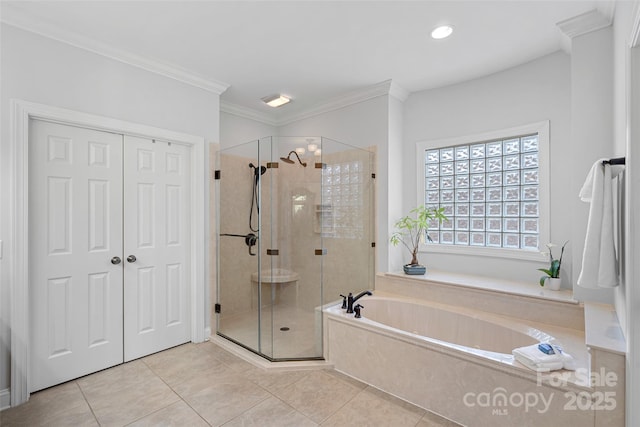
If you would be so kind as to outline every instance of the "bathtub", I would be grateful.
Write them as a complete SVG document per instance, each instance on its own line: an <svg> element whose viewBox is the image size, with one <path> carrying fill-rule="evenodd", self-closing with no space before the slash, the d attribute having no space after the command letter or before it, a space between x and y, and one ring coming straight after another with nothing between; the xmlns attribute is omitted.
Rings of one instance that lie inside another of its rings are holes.
<svg viewBox="0 0 640 427"><path fill-rule="evenodd" d="M405 332L407 336L474 354L504 361L509 360L512 349L554 339L554 337L540 330L512 322L505 325L479 317L478 312L471 312L458 308L434 303L426 304L399 298L374 296L358 302L366 306L363 310L365 317L363 322L400 333Z"/></svg>
<svg viewBox="0 0 640 427"><path fill-rule="evenodd" d="M357 300L363 306L361 318L357 319L340 308L339 304L325 308L325 357L339 371L418 406L465 425L497 426L530 425L593 425L593 411L566 411L566 403L571 393L589 392L589 386L577 383L573 373L562 371L562 380L556 380L558 373L538 374L515 362L510 352L515 348L543 341L560 341L575 350L578 366L585 369L589 362L584 346L580 347L585 337L570 330L475 310L374 291L375 295Z"/></svg>

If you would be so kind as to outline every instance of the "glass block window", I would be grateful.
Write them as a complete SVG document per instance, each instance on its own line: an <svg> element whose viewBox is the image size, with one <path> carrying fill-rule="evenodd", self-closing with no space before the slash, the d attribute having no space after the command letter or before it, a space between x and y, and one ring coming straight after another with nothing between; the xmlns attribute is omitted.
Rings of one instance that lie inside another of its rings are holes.
<svg viewBox="0 0 640 427"><path fill-rule="evenodd" d="M364 195L365 171L360 160L356 161L328 164L323 171L322 176L323 210L331 215L324 215L325 218L331 218L332 228L332 233L322 233L326 237L335 237L357 239L363 238L364 228L362 217L364 213Z"/></svg>
<svg viewBox="0 0 640 427"><path fill-rule="evenodd" d="M539 243L540 223L539 140L537 133L523 136L470 144L424 149L425 194L424 202L428 208L443 208L448 220L439 224L436 220L430 225L429 236L438 244L531 250L538 251Z"/></svg>

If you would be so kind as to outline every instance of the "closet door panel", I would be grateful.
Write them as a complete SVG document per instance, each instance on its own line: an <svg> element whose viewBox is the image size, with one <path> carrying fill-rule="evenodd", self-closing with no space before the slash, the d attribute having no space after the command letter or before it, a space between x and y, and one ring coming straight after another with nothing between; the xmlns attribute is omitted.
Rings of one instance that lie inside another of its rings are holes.
<svg viewBox="0 0 640 427"><path fill-rule="evenodd" d="M113 257L122 256L122 136L114 134L32 119L30 123L29 158L29 246L30 280L30 391L35 391L121 363L123 358L122 266L111 262Z"/></svg>
<svg viewBox="0 0 640 427"><path fill-rule="evenodd" d="M189 208L191 199L190 148L182 145L136 137L125 136L124 149L125 254L125 361L130 360L190 341L189 285L190 281L191 225Z"/></svg>

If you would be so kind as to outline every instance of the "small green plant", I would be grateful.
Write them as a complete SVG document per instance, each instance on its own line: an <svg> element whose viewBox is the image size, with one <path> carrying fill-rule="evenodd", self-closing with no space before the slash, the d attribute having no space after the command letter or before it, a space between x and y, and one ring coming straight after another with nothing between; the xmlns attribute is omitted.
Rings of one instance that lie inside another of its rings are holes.
<svg viewBox="0 0 640 427"><path fill-rule="evenodd" d="M540 286L544 286L544 283L547 278L559 278L562 260L563 255L565 247L568 242L567 240L563 245L561 249L561 254L559 259L553 259L552 248L558 245L551 243L549 243L546 245L549 250L548 252L542 252L543 255L549 255L550 261L550 265L549 269L540 268L537 270L544 272L546 275L541 277L539 282Z"/></svg>
<svg viewBox="0 0 640 427"><path fill-rule="evenodd" d="M409 211L409 215L400 218L395 224L395 229L390 238L390 242L396 247L400 242L408 249L412 256L412 261L407 265L420 265L417 256L420 242L424 241L425 237L429 241L433 241L427 233L430 222L435 219L441 222L448 219L444 214L444 208L432 209L428 209L423 205Z"/></svg>

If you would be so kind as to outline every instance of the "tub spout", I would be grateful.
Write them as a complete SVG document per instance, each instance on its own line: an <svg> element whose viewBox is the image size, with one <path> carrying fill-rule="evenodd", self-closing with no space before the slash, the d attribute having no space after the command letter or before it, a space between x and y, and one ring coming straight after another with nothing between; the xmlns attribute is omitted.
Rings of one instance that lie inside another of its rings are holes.
<svg viewBox="0 0 640 427"><path fill-rule="evenodd" d="M354 297L352 293L349 293L347 297L347 309L346 313L354 313L353 309L353 305L357 300L366 295L367 295L371 296L372 294L370 291L366 290Z"/></svg>

